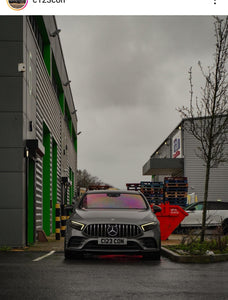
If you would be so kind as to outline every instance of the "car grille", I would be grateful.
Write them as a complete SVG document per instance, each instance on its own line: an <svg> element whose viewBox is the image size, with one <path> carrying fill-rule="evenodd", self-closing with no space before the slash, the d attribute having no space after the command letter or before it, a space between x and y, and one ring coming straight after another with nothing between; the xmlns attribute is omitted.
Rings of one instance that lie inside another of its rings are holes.
<svg viewBox="0 0 228 300"><path fill-rule="evenodd" d="M141 230L139 226L131 224L91 224L86 226L83 232L88 236L91 237L126 237L128 238L135 237L141 234ZM113 227L114 231L112 231ZM111 230L112 232L110 233Z"/></svg>

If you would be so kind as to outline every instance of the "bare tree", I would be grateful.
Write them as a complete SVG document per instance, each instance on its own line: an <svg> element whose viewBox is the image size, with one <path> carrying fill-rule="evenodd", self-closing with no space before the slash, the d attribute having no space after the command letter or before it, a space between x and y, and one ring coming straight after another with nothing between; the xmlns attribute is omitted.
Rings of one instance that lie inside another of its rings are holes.
<svg viewBox="0 0 228 300"><path fill-rule="evenodd" d="M92 175L88 173L88 171L84 169L85 170L77 170L77 184L80 190L80 186L81 187L88 189L91 184L91 186L100 185L108 185L103 182L96 176L92 176ZM112 186L110 185L109 185L110 187Z"/></svg>
<svg viewBox="0 0 228 300"><path fill-rule="evenodd" d="M190 93L190 103L189 107L182 107L178 109L182 117L188 119L187 125L185 129L199 141L199 146L196 153L204 162L205 166L205 175L204 198L203 213L202 217L201 242L205 241L204 240L206 226L207 204L210 174L211 168L216 167L223 162L227 161L228 156L225 152L225 144L227 140L228 124L228 84L227 69L228 47L228 17L224 18L214 17L214 33L216 41L215 48L215 52L213 56L213 66L209 66L206 72L199 61L199 65L203 77L205 81L205 85L201 89L201 94L200 99L196 97L194 101L193 98L192 67L189 71Z"/></svg>

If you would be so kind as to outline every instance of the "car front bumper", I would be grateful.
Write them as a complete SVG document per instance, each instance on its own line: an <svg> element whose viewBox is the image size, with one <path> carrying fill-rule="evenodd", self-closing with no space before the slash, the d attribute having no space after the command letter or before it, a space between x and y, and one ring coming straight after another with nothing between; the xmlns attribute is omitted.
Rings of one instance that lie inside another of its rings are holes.
<svg viewBox="0 0 228 300"><path fill-rule="evenodd" d="M99 237L88 237L84 235L81 231L70 228L66 231L65 242L64 246L66 251L74 253L91 253L106 254L104 253L111 254L137 254L152 253L156 253L160 252L161 245L160 234L160 230L151 230L144 232L138 236L133 238L125 238L127 244L111 244L113 245L105 244L98 244Z"/></svg>

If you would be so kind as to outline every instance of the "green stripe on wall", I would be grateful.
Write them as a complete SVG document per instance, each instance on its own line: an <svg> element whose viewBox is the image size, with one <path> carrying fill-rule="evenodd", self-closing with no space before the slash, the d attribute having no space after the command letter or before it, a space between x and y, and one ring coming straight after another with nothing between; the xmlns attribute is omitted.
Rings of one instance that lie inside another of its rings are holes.
<svg viewBox="0 0 228 300"><path fill-rule="evenodd" d="M34 170L35 166L34 165L34 161L31 159L29 159L29 164L28 173L29 171L28 178L28 216L27 214L28 220L28 229L27 227L28 233L27 231L28 244L33 244L34 242Z"/></svg>
<svg viewBox="0 0 228 300"><path fill-rule="evenodd" d="M55 233L56 226L55 217L56 215L55 206L57 202L57 145L55 141L53 139L52 150L52 197L53 201L52 208L52 232Z"/></svg>
<svg viewBox="0 0 228 300"><path fill-rule="evenodd" d="M48 71L50 77L51 65L51 55L50 48L50 44L45 44L44 47L44 54L43 52L44 60L45 64Z"/></svg>
<svg viewBox="0 0 228 300"><path fill-rule="evenodd" d="M44 123L43 138L43 142L45 149L45 154L43 158L43 229L45 233L49 236L50 234L50 133L47 127Z"/></svg>

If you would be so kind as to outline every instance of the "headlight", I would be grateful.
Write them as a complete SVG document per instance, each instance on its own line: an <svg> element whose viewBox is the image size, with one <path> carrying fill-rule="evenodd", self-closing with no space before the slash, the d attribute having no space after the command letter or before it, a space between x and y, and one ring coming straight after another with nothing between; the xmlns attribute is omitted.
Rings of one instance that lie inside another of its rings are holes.
<svg viewBox="0 0 228 300"><path fill-rule="evenodd" d="M82 231L85 225L81 223L71 220L70 223L71 227L72 227L78 230Z"/></svg>
<svg viewBox="0 0 228 300"><path fill-rule="evenodd" d="M141 225L141 227L143 231L147 231L152 229L159 223L156 221L155 221Z"/></svg>

